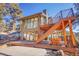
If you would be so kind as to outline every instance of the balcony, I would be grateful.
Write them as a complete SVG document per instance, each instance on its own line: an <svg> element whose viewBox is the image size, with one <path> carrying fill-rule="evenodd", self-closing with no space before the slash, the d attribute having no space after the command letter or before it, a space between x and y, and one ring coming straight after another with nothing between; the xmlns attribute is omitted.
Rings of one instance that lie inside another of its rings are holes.
<svg viewBox="0 0 79 59"><path fill-rule="evenodd" d="M40 29L43 30L48 30L51 26L48 24L42 24L44 25L40 25Z"/></svg>

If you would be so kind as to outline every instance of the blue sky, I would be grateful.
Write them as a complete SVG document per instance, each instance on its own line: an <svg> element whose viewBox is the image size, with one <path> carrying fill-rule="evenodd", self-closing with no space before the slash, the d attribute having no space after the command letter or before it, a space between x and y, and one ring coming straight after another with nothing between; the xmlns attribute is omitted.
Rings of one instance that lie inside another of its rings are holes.
<svg viewBox="0 0 79 59"><path fill-rule="evenodd" d="M24 16L27 16L32 14L37 13L43 10L43 9L47 9L49 17L50 16L54 16L54 15L58 13L56 12L60 12L58 11L65 9L74 7L73 6L73 4L71 3L20 3L20 7L22 11Z"/></svg>

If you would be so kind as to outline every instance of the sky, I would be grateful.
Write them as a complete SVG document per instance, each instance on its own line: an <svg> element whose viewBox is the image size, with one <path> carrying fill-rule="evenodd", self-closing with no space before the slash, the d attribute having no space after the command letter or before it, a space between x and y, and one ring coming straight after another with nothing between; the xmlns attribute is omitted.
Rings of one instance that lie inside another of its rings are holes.
<svg viewBox="0 0 79 59"><path fill-rule="evenodd" d="M22 11L24 16L28 16L35 13L41 12L42 10L47 9L48 15L53 17L55 15L61 10L71 8L73 7L73 4L71 3L20 3L20 7Z"/></svg>

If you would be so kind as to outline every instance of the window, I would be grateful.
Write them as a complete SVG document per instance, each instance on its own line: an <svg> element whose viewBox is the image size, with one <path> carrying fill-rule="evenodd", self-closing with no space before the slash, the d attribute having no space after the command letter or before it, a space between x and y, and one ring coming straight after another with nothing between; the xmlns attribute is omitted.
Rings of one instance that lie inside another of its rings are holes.
<svg viewBox="0 0 79 59"><path fill-rule="evenodd" d="M47 24L48 23L48 19L45 18L47 17L41 17L41 25Z"/></svg>
<svg viewBox="0 0 79 59"><path fill-rule="evenodd" d="M35 18L34 23L34 28L38 27L38 18Z"/></svg>
<svg viewBox="0 0 79 59"><path fill-rule="evenodd" d="M34 33L34 37L35 35L34 40L36 40L38 39L38 34L36 33Z"/></svg>
<svg viewBox="0 0 79 59"><path fill-rule="evenodd" d="M44 25L44 19L45 18L41 17L41 25Z"/></svg>
<svg viewBox="0 0 79 59"><path fill-rule="evenodd" d="M53 33L51 34L52 38L54 38L54 34Z"/></svg>
<svg viewBox="0 0 79 59"><path fill-rule="evenodd" d="M27 41L28 40L29 40L30 35L28 33L26 36Z"/></svg>
<svg viewBox="0 0 79 59"><path fill-rule="evenodd" d="M52 35L49 35L48 38L48 40L52 39Z"/></svg>
<svg viewBox="0 0 79 59"><path fill-rule="evenodd" d="M31 20L29 18L27 21L27 28L30 28L31 26Z"/></svg>
<svg viewBox="0 0 79 59"><path fill-rule="evenodd" d="M45 16L44 19L44 24L48 24L48 20Z"/></svg>
<svg viewBox="0 0 79 59"><path fill-rule="evenodd" d="M27 21L29 20L24 21L26 22L25 25L25 29L27 29L27 23L28 25Z"/></svg>
<svg viewBox="0 0 79 59"><path fill-rule="evenodd" d="M27 20L27 28L34 28L38 27L38 18L33 19Z"/></svg>
<svg viewBox="0 0 79 59"><path fill-rule="evenodd" d="M30 40L33 41L34 39L34 33L30 33Z"/></svg>
<svg viewBox="0 0 79 59"><path fill-rule="evenodd" d="M31 28L34 28L34 19L31 19Z"/></svg>
<svg viewBox="0 0 79 59"><path fill-rule="evenodd" d="M27 35L27 40L32 41L36 38L33 37L35 37L33 32L28 32Z"/></svg>
<svg viewBox="0 0 79 59"><path fill-rule="evenodd" d="M34 38L32 34L30 34L30 40L33 41L33 37Z"/></svg>

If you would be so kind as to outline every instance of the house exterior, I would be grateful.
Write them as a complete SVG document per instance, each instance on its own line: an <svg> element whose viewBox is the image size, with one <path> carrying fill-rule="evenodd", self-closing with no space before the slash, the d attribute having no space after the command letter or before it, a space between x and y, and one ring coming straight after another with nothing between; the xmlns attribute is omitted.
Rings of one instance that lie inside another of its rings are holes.
<svg viewBox="0 0 79 59"><path fill-rule="evenodd" d="M24 33L23 37L24 36L26 40L37 40L39 36L40 35L41 35L43 31L40 29L40 27L46 24L48 24L48 15L46 10L42 10L44 11L28 16L24 17L20 19L20 25L21 23L20 28L20 30L23 35ZM22 37L22 39L23 39L23 38Z"/></svg>
<svg viewBox="0 0 79 59"><path fill-rule="evenodd" d="M23 39L24 36L25 40L27 40L34 41L38 39L39 37L40 36L46 32L50 27L51 26L53 25L53 21L52 17L48 17L48 14L46 10L42 10L44 11L28 16L24 17L20 19L20 30L22 34L21 40L22 39ZM62 34L62 31L54 30L56 31L52 32L53 33L49 35L47 39L46 37L46 40L50 40L52 38L58 38L60 36L61 38Z"/></svg>

